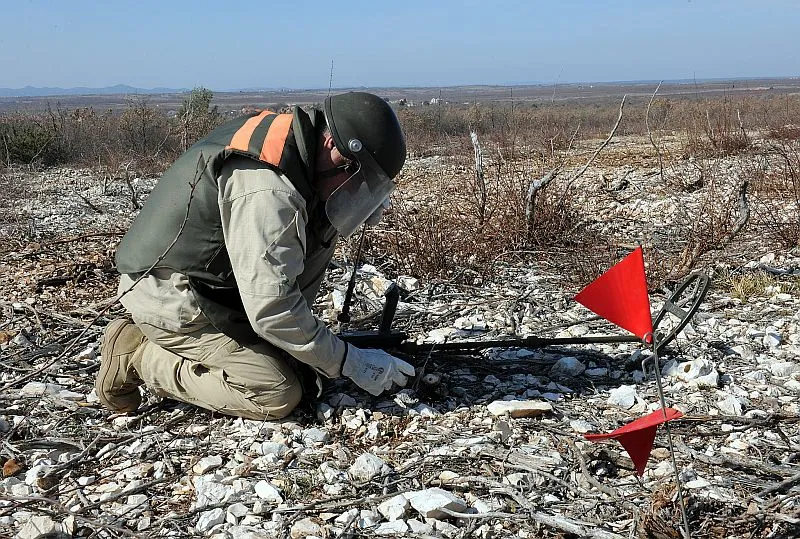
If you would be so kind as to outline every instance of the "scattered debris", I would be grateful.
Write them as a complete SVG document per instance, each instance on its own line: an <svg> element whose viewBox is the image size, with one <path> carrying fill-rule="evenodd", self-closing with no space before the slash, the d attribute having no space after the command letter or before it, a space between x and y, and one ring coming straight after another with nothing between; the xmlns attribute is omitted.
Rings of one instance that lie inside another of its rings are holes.
<svg viewBox="0 0 800 539"><path fill-rule="evenodd" d="M113 248L133 214L125 185L103 190L85 178L83 195L105 210L87 213L83 201L48 190L82 171L44 171L37 200L21 206L35 222L36 236L5 234L0 276L2 320L0 324L0 430L3 476L0 480L0 535L27 538L54 536L206 536L221 538L292 537L601 537L678 537L675 493L665 435L659 433L642 482L619 444L584 444L583 433L610 431L659 407L653 371L641 371L644 355L635 343L595 344L537 350L493 349L473 354L432 353L412 360L423 374L404 390L373 398L346 380L327 381L320 401L302 406L286 420L268 423L226 417L145 394L145 403L136 413L116 416L102 409L92 390L102 327L121 312L117 305L83 332L115 294L117 281L112 262ZM765 289L742 301L715 287L694 319L664 355L662 374L668 404L685 415L671 423L692 526L699 536L796 537L800 534L800 367L800 300L795 293ZM405 290L395 322L421 343L534 334L582 336L616 331L568 299L561 276L545 264L525 266L497 261L497 279L474 288L402 277L394 279ZM387 279L376 266L359 270L356 311L363 314L363 327L375 327ZM598 222L608 221L616 210L633 217L618 226L632 227L657 205L666 216L678 211L680 202L643 196L597 209ZM314 309L332 324L349 269L332 269ZM763 263L754 250L751 262L799 275L800 257L779 253ZM627 174L624 194L639 192L649 177ZM136 187L144 196L153 180L141 180ZM31 182L30 172L13 172L20 182Z"/></svg>

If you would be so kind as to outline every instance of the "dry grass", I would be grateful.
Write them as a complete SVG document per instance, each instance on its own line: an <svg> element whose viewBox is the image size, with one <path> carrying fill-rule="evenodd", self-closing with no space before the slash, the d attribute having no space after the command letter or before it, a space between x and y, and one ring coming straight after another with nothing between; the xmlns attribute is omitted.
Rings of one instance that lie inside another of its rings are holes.
<svg viewBox="0 0 800 539"><path fill-rule="evenodd" d="M535 257L550 256L584 283L624 255L621 238L606 237L584 225L594 210L592 201L577 202L576 186L567 186L563 176L537 193L530 231L526 211L529 185L560 165L578 167L587 160L587 139L603 139L613 124L620 104L611 100L590 102L520 103L510 101L463 104L439 104L398 109L398 114L406 134L412 160L401 178L401 192L369 247L371 254L388 262L396 272L476 282L492 274L498 262L510 253L536 252ZM711 99L689 98L654 98L649 113L650 132L664 161L665 181L658 186L667 191L698 194L700 204L682 209L667 243L653 246L648 273L656 287L664 280L678 277L730 243L739 225L741 180L749 180L753 208L752 225L783 248L800 245L800 160L797 141L800 134L800 97L772 96ZM132 101L122 113L101 112L88 108L67 111L56 109L40 114L11 114L0 117L0 167L12 162L28 164L70 163L93 166L112 178L126 170L160 171L174 159L183 144L181 128L142 99ZM647 98L629 100L616 137L647 135ZM608 150L632 167L653 167L653 147L643 157L622 143ZM477 171L469 132L477 132L484 152L481 170ZM414 159L434 156L441 164L434 169L414 169ZM607 161L602 154L593 166L620 166L619 159ZM731 171L740 179L732 182Z"/></svg>

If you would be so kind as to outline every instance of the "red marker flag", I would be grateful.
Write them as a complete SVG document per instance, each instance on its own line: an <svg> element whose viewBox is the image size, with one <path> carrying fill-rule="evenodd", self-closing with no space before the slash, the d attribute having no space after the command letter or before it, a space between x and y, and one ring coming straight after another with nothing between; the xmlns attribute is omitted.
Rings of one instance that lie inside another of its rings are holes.
<svg viewBox="0 0 800 539"><path fill-rule="evenodd" d="M667 408L663 410L657 410L609 433L599 434L584 434L585 438L593 442L608 439L618 439L634 463L638 475L642 476L649 458L658 425L684 416L679 410Z"/></svg>
<svg viewBox="0 0 800 539"><path fill-rule="evenodd" d="M600 316L629 331L647 342L651 342L653 328L645 275L642 248L638 247L624 259L613 266L575 296L575 300Z"/></svg>

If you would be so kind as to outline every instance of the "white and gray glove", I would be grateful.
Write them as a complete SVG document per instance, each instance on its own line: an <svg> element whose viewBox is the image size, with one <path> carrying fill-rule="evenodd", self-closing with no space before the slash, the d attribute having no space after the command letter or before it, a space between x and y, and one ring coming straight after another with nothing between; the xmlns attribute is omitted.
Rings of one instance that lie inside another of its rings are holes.
<svg viewBox="0 0 800 539"><path fill-rule="evenodd" d="M400 386L406 386L409 377L415 376L415 370L412 365L379 349L360 349L348 344L347 352L342 369L342 374L354 381L357 385L371 394L376 396L391 388L394 383Z"/></svg>

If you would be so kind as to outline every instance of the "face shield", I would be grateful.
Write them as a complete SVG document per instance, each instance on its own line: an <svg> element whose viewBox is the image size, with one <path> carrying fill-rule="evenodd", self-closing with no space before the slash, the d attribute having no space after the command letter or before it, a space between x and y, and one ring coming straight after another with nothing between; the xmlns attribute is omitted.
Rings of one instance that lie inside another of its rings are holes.
<svg viewBox="0 0 800 539"><path fill-rule="evenodd" d="M348 237L378 209L389 197L395 189L395 185L358 139L351 139L348 144L348 148L358 163L358 170L333 192L326 202L325 208L329 221L343 237Z"/></svg>

